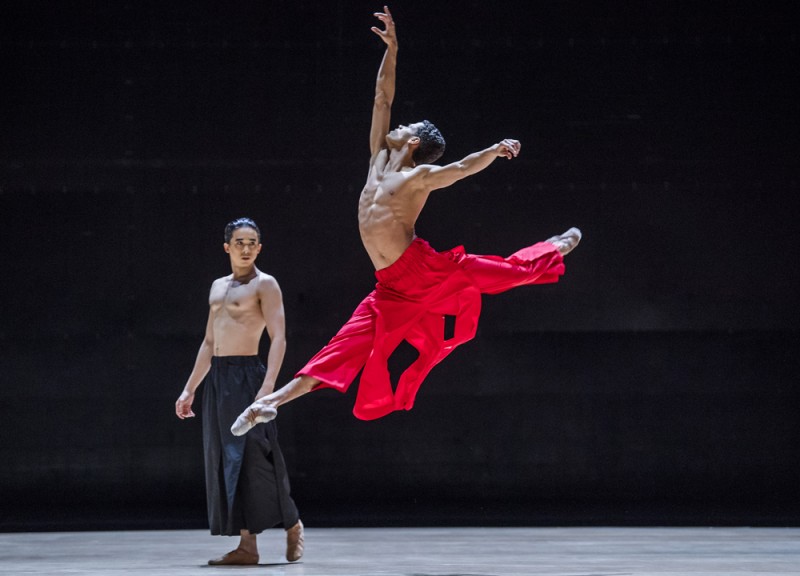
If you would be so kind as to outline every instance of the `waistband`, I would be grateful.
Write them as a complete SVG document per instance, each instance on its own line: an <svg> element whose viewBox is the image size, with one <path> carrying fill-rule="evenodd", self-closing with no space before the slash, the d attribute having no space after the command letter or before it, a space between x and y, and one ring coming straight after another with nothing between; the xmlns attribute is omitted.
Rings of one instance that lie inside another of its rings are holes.
<svg viewBox="0 0 800 576"><path fill-rule="evenodd" d="M251 356L212 356L211 362L212 366L227 365L259 366L261 362L260 358L256 354Z"/></svg>
<svg viewBox="0 0 800 576"><path fill-rule="evenodd" d="M379 283L391 283L401 278L414 268L421 256L435 252L428 242L418 237L417 236L398 259L388 267L376 271L375 276Z"/></svg>

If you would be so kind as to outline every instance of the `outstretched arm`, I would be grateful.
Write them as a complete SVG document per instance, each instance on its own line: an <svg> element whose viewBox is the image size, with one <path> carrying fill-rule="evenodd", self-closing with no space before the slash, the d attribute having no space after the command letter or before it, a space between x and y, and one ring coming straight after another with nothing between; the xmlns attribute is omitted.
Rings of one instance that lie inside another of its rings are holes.
<svg viewBox="0 0 800 576"><path fill-rule="evenodd" d="M269 276L259 280L259 294L262 313L270 340L270 344L267 362L267 370L261 387L256 396L257 399L272 393L283 362L286 349L285 324L285 316L281 290L276 280Z"/></svg>
<svg viewBox="0 0 800 576"><path fill-rule="evenodd" d="M386 43L386 49L379 69L377 78L370 136L370 142L371 158L375 158L379 151L386 147L385 138L389 130L391 107L395 93L395 82L396 60L398 47L394 23L388 7L384 6L384 12L374 14L385 26L384 31L374 26L370 29Z"/></svg>
<svg viewBox="0 0 800 576"><path fill-rule="evenodd" d="M470 154L461 160L444 166L430 165L422 165L418 167L424 188L429 191L446 187L461 179L479 172L485 169L498 157L504 157L510 159L516 157L519 153L521 145L519 141L511 139L506 139L481 151Z"/></svg>

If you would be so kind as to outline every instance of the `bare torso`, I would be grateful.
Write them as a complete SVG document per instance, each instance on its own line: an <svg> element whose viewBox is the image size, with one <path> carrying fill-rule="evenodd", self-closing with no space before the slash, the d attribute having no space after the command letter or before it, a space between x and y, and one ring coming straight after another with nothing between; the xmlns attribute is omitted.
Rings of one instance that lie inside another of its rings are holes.
<svg viewBox="0 0 800 576"><path fill-rule="evenodd" d="M414 169L391 166L388 150L384 149L376 157L370 169L365 186L361 193L358 210L359 230L363 244L376 270L388 267L398 259L415 238L414 226L427 196L415 186Z"/></svg>
<svg viewBox="0 0 800 576"><path fill-rule="evenodd" d="M214 344L212 353L216 356L246 356L257 355L260 339L266 327L258 291L259 282L265 274L255 269L251 276L241 279L234 279L232 275L217 279L212 285L209 298L209 303L212 315Z"/></svg>

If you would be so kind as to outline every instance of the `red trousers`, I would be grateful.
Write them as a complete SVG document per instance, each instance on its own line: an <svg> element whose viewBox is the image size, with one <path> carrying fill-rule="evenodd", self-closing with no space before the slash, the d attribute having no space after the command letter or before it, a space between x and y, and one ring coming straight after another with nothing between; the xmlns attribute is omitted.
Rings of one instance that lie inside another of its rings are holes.
<svg viewBox="0 0 800 576"><path fill-rule="evenodd" d="M542 242L523 249L506 258L466 254L462 246L443 252L436 252L424 240L416 238L395 263L376 272L377 286L358 306L351 317L325 347L312 358L297 374L311 376L322 381L318 388L329 387L345 392L363 368L353 413L358 418L366 420L382 417L395 410L412 408L417 391L430 370L456 347L474 337L480 313L482 293L495 294L523 285L557 282L564 269L562 257L554 245ZM403 372L393 393L387 362L392 353L404 339L419 352L419 357ZM453 337L445 340L444 319L447 315L456 317Z"/></svg>

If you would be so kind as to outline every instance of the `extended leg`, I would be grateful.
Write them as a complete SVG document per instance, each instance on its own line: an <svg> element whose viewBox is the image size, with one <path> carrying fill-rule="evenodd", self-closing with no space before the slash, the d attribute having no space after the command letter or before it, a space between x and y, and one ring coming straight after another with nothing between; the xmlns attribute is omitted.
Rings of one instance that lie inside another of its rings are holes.
<svg viewBox="0 0 800 576"><path fill-rule="evenodd" d="M253 427L259 423L268 422L277 416L277 407L311 391L321 382L317 378L303 375L294 379L287 384L271 394L267 395L252 403L236 420L230 430L236 436L242 436Z"/></svg>
<svg viewBox="0 0 800 576"><path fill-rule="evenodd" d="M571 228L564 233L520 250L505 258L498 256L488 255L463 254L455 260L471 278L480 291L485 294L497 294L518 286L556 282L564 271L563 256L576 247L582 235L577 228Z"/></svg>
<svg viewBox="0 0 800 576"><path fill-rule="evenodd" d="M237 419L231 428L231 432L237 436L241 436L258 423L267 422L275 418L277 414L277 407L311 391L323 382L343 392L363 367L370 353L374 336L374 314L372 310L373 292L360 303L349 319L327 345L314 356L299 373L300 375L281 388L251 404ZM312 372L321 378L309 376L304 372Z"/></svg>

